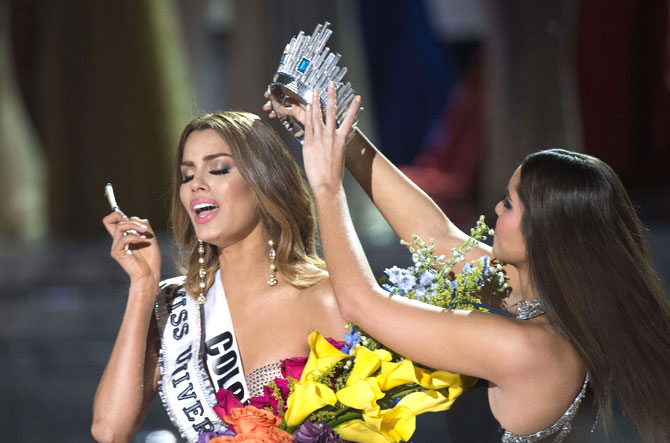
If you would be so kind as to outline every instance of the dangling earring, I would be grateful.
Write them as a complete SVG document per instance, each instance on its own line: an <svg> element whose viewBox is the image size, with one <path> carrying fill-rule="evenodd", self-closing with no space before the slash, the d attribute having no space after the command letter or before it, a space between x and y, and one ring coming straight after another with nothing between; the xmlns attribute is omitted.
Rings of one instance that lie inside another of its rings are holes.
<svg viewBox="0 0 670 443"><path fill-rule="evenodd" d="M272 240L268 240L268 244L270 249L269 253L270 263L270 269L271 273L267 283L269 286L273 286L277 285L278 281L276 277L277 273L277 268L275 262L276 252L274 248L274 244Z"/></svg>
<svg viewBox="0 0 670 443"><path fill-rule="evenodd" d="M206 294L203 292L206 286L205 279L206 275L205 262L205 249L202 240L199 239L198 251L199 255L199 262L200 266L198 276L199 274L199 294L196 300L199 304L204 305L206 301Z"/></svg>

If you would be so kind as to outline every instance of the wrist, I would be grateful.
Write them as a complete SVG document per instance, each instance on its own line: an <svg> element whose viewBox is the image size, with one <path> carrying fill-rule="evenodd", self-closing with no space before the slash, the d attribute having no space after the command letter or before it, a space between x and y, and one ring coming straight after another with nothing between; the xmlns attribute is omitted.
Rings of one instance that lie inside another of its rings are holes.
<svg viewBox="0 0 670 443"><path fill-rule="evenodd" d="M149 274L149 275L138 277L132 277L130 280L130 290L131 294L136 292L137 293L150 293L154 294L157 292L158 286L160 280L160 276L157 276Z"/></svg>
<svg viewBox="0 0 670 443"><path fill-rule="evenodd" d="M344 191L342 181L334 183L321 183L312 187L314 198L316 202L325 202L337 198L340 194L344 194Z"/></svg>

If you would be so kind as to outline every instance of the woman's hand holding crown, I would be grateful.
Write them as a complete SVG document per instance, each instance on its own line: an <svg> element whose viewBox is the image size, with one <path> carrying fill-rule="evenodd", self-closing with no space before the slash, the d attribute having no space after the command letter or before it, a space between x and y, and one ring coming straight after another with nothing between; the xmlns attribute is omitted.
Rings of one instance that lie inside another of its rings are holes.
<svg viewBox="0 0 670 443"><path fill-rule="evenodd" d="M161 258L160 250L154 233L148 220L135 217L129 218L119 211L115 211L103 218L103 223L113 240L110 254L121 266L130 277L131 282L149 281L156 286L160 280Z"/></svg>
<svg viewBox="0 0 670 443"><path fill-rule="evenodd" d="M317 89L313 91L312 106L306 110L304 126L305 130L303 149L304 166L308 180L315 194L323 192L333 193L338 191L341 185L343 174L346 142L360 106L360 96L355 97L338 129L336 125L336 89L332 81L328 87L327 104L325 113L326 117L324 122Z"/></svg>

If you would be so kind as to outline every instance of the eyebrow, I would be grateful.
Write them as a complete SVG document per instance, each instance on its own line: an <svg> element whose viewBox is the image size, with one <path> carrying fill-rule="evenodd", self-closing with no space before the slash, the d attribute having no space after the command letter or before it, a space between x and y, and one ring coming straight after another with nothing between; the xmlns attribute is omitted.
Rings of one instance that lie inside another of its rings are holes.
<svg viewBox="0 0 670 443"><path fill-rule="evenodd" d="M206 162L222 156L227 156L232 158L232 155L227 153L214 153L216 154L211 154L204 157L203 156L203 161L205 161ZM178 165L183 166L194 166L194 162L190 161L183 161Z"/></svg>

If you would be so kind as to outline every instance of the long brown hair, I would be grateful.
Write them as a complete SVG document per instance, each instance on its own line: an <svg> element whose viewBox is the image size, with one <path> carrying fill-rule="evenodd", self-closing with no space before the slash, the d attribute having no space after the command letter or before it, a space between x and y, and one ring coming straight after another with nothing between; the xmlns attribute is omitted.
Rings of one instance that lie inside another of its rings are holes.
<svg viewBox="0 0 670 443"><path fill-rule="evenodd" d="M526 244L527 258L532 284L543 303L551 323L566 335L585 362L604 424L611 422L613 400L619 404L623 413L634 423L646 441L670 441L670 307L659 278L651 262L644 229L619 178L607 164L591 156L553 148L530 155L522 162L518 194L523 205L522 230Z"/></svg>
<svg viewBox="0 0 670 443"><path fill-rule="evenodd" d="M253 191L258 201L259 215L267 238L273 240L276 250L276 263L279 276L295 287L309 287L326 277L324 261L316 254L316 229L314 205L300 170L281 139L275 131L254 114L243 112L218 112L198 116L188 123L182 133L177 153L173 180L171 220L175 240L181 251L180 266L186 277L185 288L194 298L199 291L197 274L199 267L198 240L187 212L180 200L181 173L180 169L185 143L191 132L207 129L215 130L229 147L237 169ZM217 246L205 244L205 267L207 271L206 290L213 284L215 272L219 267Z"/></svg>

